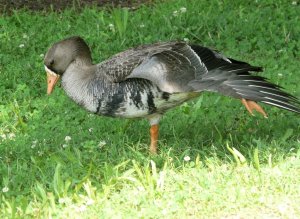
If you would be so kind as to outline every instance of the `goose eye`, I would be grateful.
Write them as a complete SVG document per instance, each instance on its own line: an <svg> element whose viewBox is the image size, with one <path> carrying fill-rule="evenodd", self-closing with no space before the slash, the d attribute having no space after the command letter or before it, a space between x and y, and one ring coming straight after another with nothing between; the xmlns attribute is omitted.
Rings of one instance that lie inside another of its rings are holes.
<svg viewBox="0 0 300 219"><path fill-rule="evenodd" d="M51 67L54 63L54 60L51 60L50 65Z"/></svg>

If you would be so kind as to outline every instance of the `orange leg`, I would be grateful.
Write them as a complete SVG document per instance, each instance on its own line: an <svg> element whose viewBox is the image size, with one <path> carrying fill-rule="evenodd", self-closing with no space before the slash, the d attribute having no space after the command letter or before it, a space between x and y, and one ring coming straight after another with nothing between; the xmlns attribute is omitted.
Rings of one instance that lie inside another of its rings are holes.
<svg viewBox="0 0 300 219"><path fill-rule="evenodd" d="M150 145L150 153L153 154L157 154L157 146L159 131L159 127L156 123L156 125L152 125L150 129L151 142Z"/></svg>
<svg viewBox="0 0 300 219"><path fill-rule="evenodd" d="M258 105L255 101L247 100L243 98L241 99L243 104L251 115L255 115L253 114L253 110L255 110L261 114L266 118L268 118L267 114L265 112L262 107Z"/></svg>

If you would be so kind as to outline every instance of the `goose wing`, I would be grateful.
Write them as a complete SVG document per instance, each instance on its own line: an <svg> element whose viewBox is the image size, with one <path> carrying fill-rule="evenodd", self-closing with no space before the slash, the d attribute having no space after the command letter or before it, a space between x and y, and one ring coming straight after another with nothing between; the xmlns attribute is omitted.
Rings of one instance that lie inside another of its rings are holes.
<svg viewBox="0 0 300 219"><path fill-rule="evenodd" d="M168 43L160 43L142 46L125 51L114 56L110 59L99 64L98 67L98 74L104 74L111 81L115 83L119 83L130 78L143 78L151 81L159 87L163 91L171 93L178 92L186 92L194 90L188 83L193 80L200 79L203 75L207 73L207 68L190 46L183 42L170 42Z"/></svg>

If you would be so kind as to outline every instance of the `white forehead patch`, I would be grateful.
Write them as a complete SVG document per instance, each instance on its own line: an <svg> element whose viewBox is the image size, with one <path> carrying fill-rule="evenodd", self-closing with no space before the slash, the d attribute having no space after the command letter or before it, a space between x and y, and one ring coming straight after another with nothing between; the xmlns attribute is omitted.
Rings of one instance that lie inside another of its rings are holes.
<svg viewBox="0 0 300 219"><path fill-rule="evenodd" d="M58 75L51 70L45 65L44 68L45 66L45 71L50 74L54 76L56 76Z"/></svg>

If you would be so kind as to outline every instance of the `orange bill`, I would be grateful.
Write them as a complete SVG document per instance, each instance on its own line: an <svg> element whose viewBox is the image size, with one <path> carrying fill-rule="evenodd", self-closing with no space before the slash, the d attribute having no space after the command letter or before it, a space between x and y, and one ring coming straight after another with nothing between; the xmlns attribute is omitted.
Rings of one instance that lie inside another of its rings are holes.
<svg viewBox="0 0 300 219"><path fill-rule="evenodd" d="M47 74L47 93L48 95L51 94L59 78L59 76L60 75L56 74L50 70L46 67L45 67Z"/></svg>

